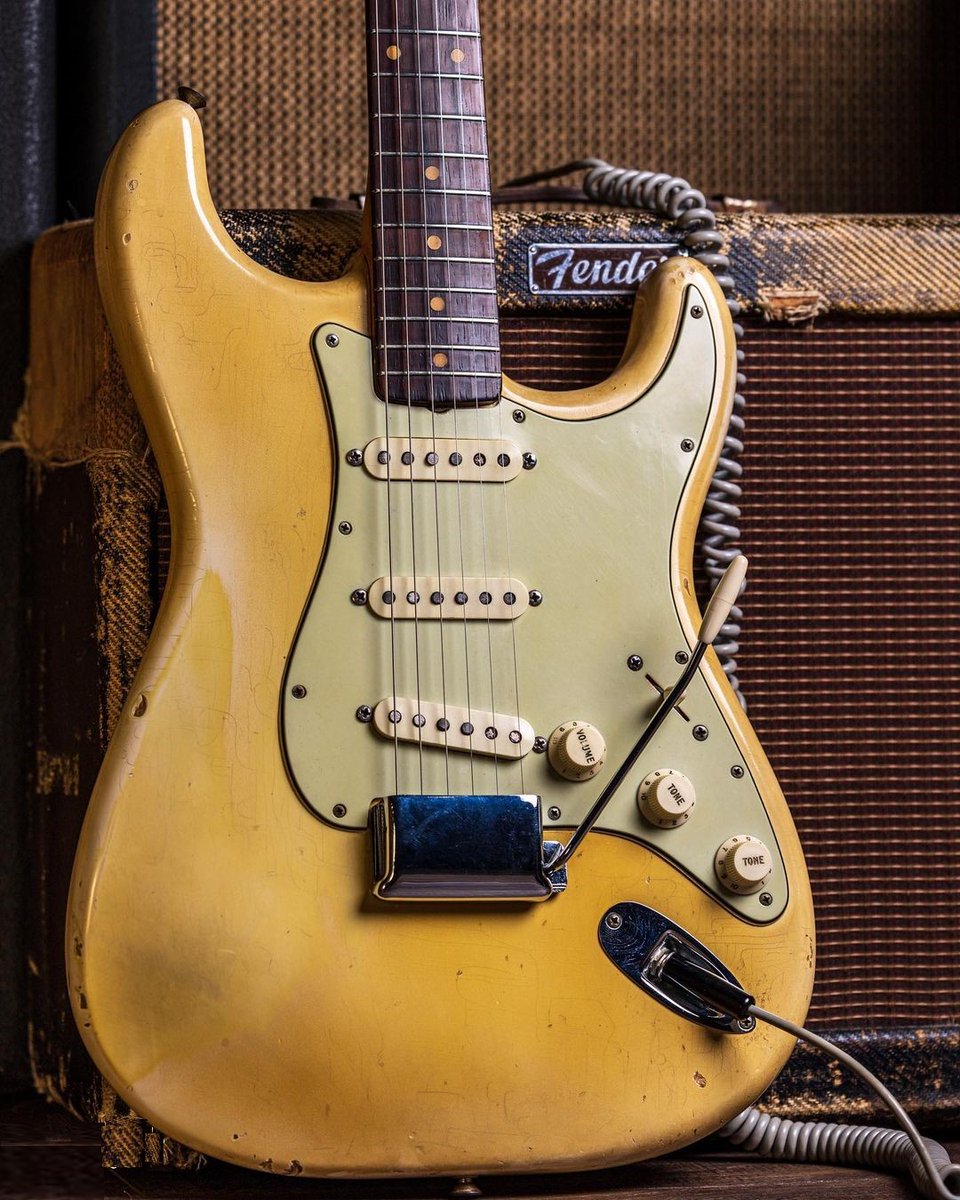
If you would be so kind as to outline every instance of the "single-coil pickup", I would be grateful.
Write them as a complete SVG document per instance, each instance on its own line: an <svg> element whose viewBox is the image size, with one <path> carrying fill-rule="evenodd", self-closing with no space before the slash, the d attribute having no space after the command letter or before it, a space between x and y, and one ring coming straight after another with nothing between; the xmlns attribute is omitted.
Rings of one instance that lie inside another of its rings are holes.
<svg viewBox="0 0 960 1200"><path fill-rule="evenodd" d="M508 620L516 618L530 606L529 589L517 579L503 578L394 576L376 579L367 590L367 605L377 616L389 619L475 619Z"/></svg>
<svg viewBox="0 0 960 1200"><path fill-rule="evenodd" d="M388 739L454 751L516 759L526 756L532 750L535 734L529 723L515 715L504 715L408 698L395 697L381 700L374 709L372 724L377 733Z"/></svg>
<svg viewBox="0 0 960 1200"><path fill-rule="evenodd" d="M524 466L522 450L512 441L495 439L447 439L391 437L375 439L367 444L363 452L363 465L376 479L500 483L517 478Z"/></svg>

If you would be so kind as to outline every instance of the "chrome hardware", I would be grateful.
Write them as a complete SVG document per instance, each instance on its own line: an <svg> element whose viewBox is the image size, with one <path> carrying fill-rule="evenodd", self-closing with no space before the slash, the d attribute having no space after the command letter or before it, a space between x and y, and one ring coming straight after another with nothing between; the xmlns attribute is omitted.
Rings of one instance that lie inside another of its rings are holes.
<svg viewBox="0 0 960 1200"><path fill-rule="evenodd" d="M557 842L544 842L540 796L532 795L396 795L373 800L369 814L373 851L374 895L385 900L482 900L535 901L548 899L566 887L565 871L547 875L544 866L545 858L556 854Z"/></svg>
<svg viewBox="0 0 960 1200"><path fill-rule="evenodd" d="M727 967L696 938L660 913L640 903L622 902L609 909L600 921L598 935L603 950L618 969L656 1001L683 1018L726 1033L743 1034L753 1030L756 1021L742 1013L732 1015L712 1006L707 999L712 989L726 1000L725 986L743 989ZM694 982L698 995L684 985L683 979ZM669 974L664 972L669 963Z"/></svg>

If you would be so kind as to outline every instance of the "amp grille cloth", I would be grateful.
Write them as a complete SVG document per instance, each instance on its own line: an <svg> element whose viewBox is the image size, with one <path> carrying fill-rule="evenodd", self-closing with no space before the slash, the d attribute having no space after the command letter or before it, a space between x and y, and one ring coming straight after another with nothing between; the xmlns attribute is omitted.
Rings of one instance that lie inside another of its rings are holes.
<svg viewBox="0 0 960 1200"><path fill-rule="evenodd" d="M958 110L951 72L960 50L955 0L885 0L878 4L837 0L683 0L481 0L492 177L500 181L590 153L614 162L678 171L706 192L779 200L788 211L955 211L959 141L950 135ZM363 188L366 152L363 4L360 0L226 0L200 6L179 0L158 0L158 95L173 96L179 83L191 84L207 94L208 157L214 198L223 207L302 207L315 192L342 196Z"/></svg>
<svg viewBox="0 0 960 1200"><path fill-rule="evenodd" d="M746 321L747 429L744 470L743 543L751 559L739 672L754 726L777 771L801 834L812 878L818 925L818 971L810 1020L820 1028L955 1023L960 1017L960 820L960 322L829 320L801 330ZM549 387L583 386L607 375L620 357L627 317L537 321L509 316L502 322L504 370L521 380Z"/></svg>

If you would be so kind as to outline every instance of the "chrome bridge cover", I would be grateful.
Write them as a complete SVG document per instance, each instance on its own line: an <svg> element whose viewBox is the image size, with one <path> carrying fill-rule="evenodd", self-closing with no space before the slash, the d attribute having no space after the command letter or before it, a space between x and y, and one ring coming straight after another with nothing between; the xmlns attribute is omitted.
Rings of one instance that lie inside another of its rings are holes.
<svg viewBox="0 0 960 1200"><path fill-rule="evenodd" d="M557 850L557 842L543 843L541 797L534 795L407 795L390 796L373 800L370 811L374 864L374 895L386 900L487 900L536 901L548 899L566 886L566 873L562 869L551 876L544 871L544 858Z"/></svg>

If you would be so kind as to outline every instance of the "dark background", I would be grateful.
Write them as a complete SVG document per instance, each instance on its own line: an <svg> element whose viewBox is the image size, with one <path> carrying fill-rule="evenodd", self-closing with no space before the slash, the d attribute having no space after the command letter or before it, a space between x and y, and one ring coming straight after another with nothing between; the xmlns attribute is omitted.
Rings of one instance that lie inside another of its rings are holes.
<svg viewBox="0 0 960 1200"><path fill-rule="evenodd" d="M29 262L32 241L42 230L61 221L92 214L100 168L123 125L156 96L153 6L135 0L73 3L50 0L4 0L0 26L0 420L0 442L6 440L22 400L27 359ZM29 756L26 702L29 665L24 642L24 581L29 570L24 529L24 502L28 468L22 454L13 449L0 455L0 726L0 1092L20 1090L31 1080L27 1058L25 999L27 966L24 933L29 898L26 845Z"/></svg>

